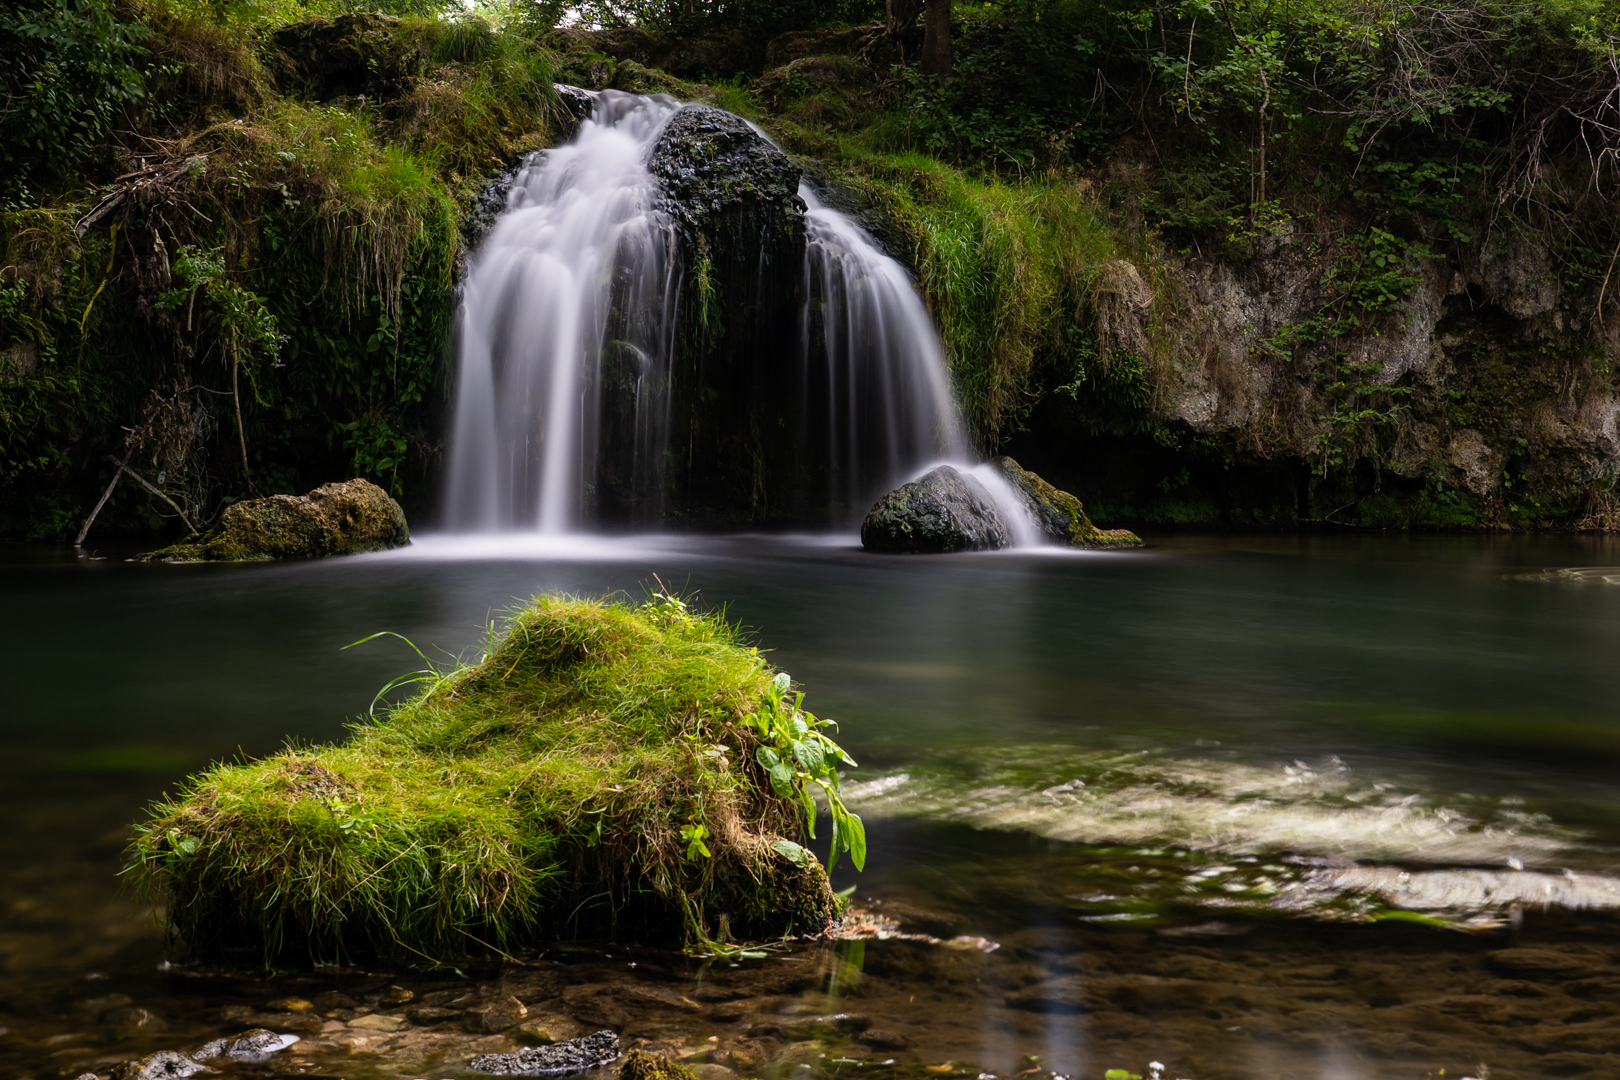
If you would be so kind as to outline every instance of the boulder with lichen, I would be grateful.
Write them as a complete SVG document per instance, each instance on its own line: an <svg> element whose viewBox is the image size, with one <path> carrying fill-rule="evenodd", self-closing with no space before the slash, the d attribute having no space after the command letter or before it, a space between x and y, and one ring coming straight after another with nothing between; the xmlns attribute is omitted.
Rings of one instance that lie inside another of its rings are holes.
<svg viewBox="0 0 1620 1080"><path fill-rule="evenodd" d="M1012 544L1012 533L988 491L976 479L944 464L921 477L884 495L871 509L861 527L861 542L866 549L886 553L939 553L1000 549Z"/></svg>
<svg viewBox="0 0 1620 1080"><path fill-rule="evenodd" d="M383 550L409 544L409 530L402 508L384 490L362 479L324 485L303 496L277 495L236 503L226 508L217 524L200 536L135 557L140 561L187 562L246 561L320 557Z"/></svg>

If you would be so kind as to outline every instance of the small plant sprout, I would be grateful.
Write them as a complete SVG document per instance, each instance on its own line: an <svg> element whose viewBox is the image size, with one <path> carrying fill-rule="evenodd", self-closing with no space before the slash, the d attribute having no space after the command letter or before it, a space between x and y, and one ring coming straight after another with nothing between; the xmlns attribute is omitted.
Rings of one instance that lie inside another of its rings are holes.
<svg viewBox="0 0 1620 1080"><path fill-rule="evenodd" d="M751 715L763 741L756 751L756 761L765 769L774 792L782 798L798 797L804 808L806 831L814 839L817 808L811 788L820 788L833 820L833 833L827 867L830 873L846 850L857 870L864 869L866 842L862 820L844 806L836 764L840 761L853 767L857 763L821 729L837 726L802 709L803 692L795 692L790 702L791 677L782 671L771 680L762 706Z"/></svg>

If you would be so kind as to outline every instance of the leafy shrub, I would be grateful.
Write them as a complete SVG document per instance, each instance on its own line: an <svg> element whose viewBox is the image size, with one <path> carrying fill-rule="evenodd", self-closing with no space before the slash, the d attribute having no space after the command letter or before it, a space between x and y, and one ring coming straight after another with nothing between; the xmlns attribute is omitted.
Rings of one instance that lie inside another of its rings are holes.
<svg viewBox="0 0 1620 1080"><path fill-rule="evenodd" d="M144 97L141 64L144 27L120 21L96 0L11 0L0 8L0 200L25 201L30 187L56 174L68 174L90 156L121 109Z"/></svg>

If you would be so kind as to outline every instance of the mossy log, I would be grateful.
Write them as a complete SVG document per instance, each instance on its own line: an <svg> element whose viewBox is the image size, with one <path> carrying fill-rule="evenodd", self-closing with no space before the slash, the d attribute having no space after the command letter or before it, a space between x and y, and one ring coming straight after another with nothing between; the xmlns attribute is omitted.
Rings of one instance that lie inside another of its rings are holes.
<svg viewBox="0 0 1620 1080"><path fill-rule="evenodd" d="M543 596L512 615L506 634L478 663L422 674L427 690L356 729L344 744L287 750L263 760L214 767L153 808L132 844L131 873L164 906L172 932L203 956L248 949L288 959L362 955L438 961L484 951L514 951L557 935L627 934L686 941L822 933L836 906L823 867L794 841L809 796L782 786L759 763L768 719L786 707L785 725L813 719L782 699L785 681L720 618L692 613L669 597L636 606Z"/></svg>
<svg viewBox="0 0 1620 1080"><path fill-rule="evenodd" d="M193 562L220 561L260 561L287 558L309 558L383 550L409 544L409 531L402 508L385 491L361 478L322 486L303 496L278 495L236 503L225 509L218 524L201 536L135 557L137 561Z"/></svg>

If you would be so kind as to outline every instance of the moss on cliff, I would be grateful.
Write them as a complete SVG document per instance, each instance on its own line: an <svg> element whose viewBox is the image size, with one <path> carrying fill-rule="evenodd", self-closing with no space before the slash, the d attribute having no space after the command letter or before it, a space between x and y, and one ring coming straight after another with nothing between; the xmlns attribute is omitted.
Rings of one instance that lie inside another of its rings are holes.
<svg viewBox="0 0 1620 1080"><path fill-rule="evenodd" d="M440 961L470 952L522 949L548 934L613 930L700 938L822 932L835 907L824 870L791 838L803 811L800 791L779 789L758 760L781 708L792 710L769 666L721 618L694 614L670 597L635 606L546 595L514 613L500 641L478 662L427 676L427 689L337 745L290 749L261 761L216 766L152 809L133 843L131 873L164 904L171 929L204 954L245 945L272 955L335 956L360 953Z"/></svg>

